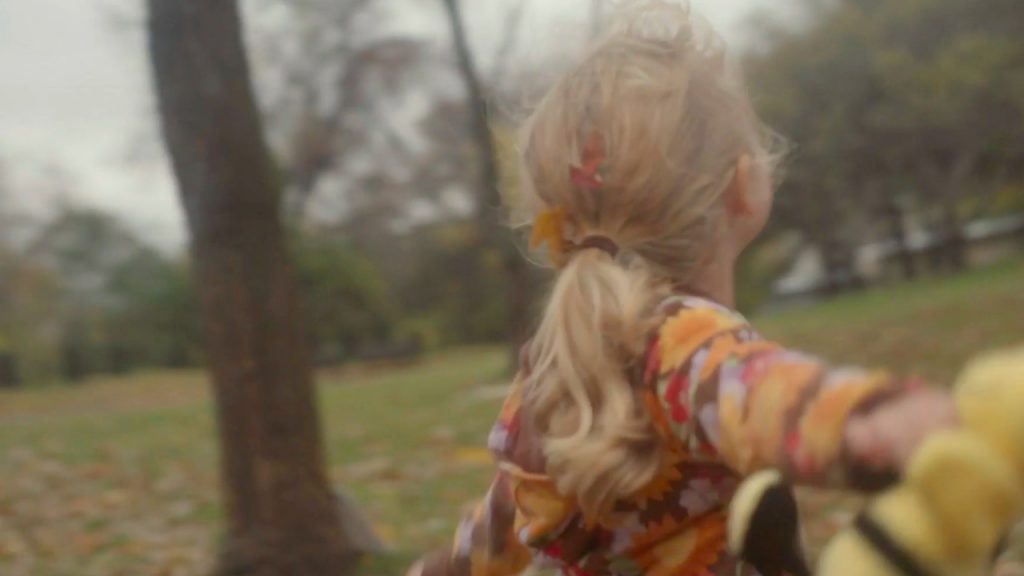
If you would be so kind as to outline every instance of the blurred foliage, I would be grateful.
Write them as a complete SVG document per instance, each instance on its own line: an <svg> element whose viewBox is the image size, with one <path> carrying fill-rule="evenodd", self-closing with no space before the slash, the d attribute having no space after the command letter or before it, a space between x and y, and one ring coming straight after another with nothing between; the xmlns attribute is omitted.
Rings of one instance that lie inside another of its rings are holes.
<svg viewBox="0 0 1024 576"><path fill-rule="evenodd" d="M943 257L962 268L962 226L967 220L1021 209L1024 175L1024 142L1018 137L1024 125L1024 16L1018 0L912 0L897 2L835 0L827 2L809 0L803 4L812 18L798 25L784 26L766 14L763 20L764 46L747 60L758 106L769 123L796 144L779 197L775 228L800 230L807 242L820 248L834 277L848 273L855 247L866 242L892 238L905 250L908 223L914 223L944 240Z"/></svg>
<svg viewBox="0 0 1024 576"><path fill-rule="evenodd" d="M483 244L478 226L478 163L469 114L448 49L388 28L389 12L373 0L344 4L318 0L279 6L277 16L254 20L252 54L268 130L287 191L285 202L310 338L322 363L342 361L365 350L413 340L429 347L506 339L517 288L501 251ZM802 245L819 247L833 290L857 286L854 252L865 243L892 240L905 249L912 228L955 240L969 219L1024 211L1024 39L1024 13L1018 0L905 0L801 0L806 17L793 24L760 17L762 40L746 58L753 97L765 120L796 145L786 164L771 230L738 264L738 307L752 312L772 296L772 284ZM66 206L31 220L16 212L12 185L0 179L0 332L24 382L43 382L158 366L192 366L203 362L187 259L155 251L130 225L98 211ZM510 30L493 58L482 58L482 80L489 99L510 101L513 88L537 88L554 68L526 70L513 67L516 35ZM515 206L518 187L515 122L497 106L491 119L504 203ZM542 282L546 272L531 267L531 286ZM396 114L415 100L420 114ZM943 251L955 254L958 243L949 240Z"/></svg>
<svg viewBox="0 0 1024 576"><path fill-rule="evenodd" d="M793 252L799 245L799 240L792 234L778 234L756 244L742 255L737 264L736 277L736 305L738 310L745 314L751 314L757 311L770 297L773 283L789 263Z"/></svg>
<svg viewBox="0 0 1024 576"><path fill-rule="evenodd" d="M116 374L145 368L198 366L204 362L196 298L190 279L188 259L168 256L147 245L137 233L108 213L75 206L62 206L34 224L22 241L0 243L0 341L16 360L21 381L29 384L83 380L98 374ZM365 353L380 353L398 345L437 347L469 342L499 341L505 336L507 287L503 284L499 254L477 249L474 225L461 220L418 227L393 240L394 260L384 267L363 248L335 233L293 232L292 245L309 337L318 361L327 364L342 362Z"/></svg>
<svg viewBox="0 0 1024 576"><path fill-rule="evenodd" d="M301 235L293 242L295 258L307 327L319 362L338 361L358 352L362 345L385 342L391 335L397 316L392 297L375 265L342 240Z"/></svg>
<svg viewBox="0 0 1024 576"><path fill-rule="evenodd" d="M500 254L493 250L485 250L476 245L477 238L475 224L469 221L456 221L421 228L416 234L416 265L409 279L402 288L399 297L410 314L417 319L427 341L445 345L469 342L501 341L505 337L507 293L508 288L503 281Z"/></svg>
<svg viewBox="0 0 1024 576"><path fill-rule="evenodd" d="M146 366L174 367L194 364L199 360L196 314L184 264L163 255L141 242L134 233L113 217L98 210L64 206L36 226L25 241L8 246L9 259L3 263L8 280L4 296L10 310L0 317L0 334L6 334L26 382L32 383L57 379L80 380L94 373L118 373Z"/></svg>
<svg viewBox="0 0 1024 576"><path fill-rule="evenodd" d="M21 382L35 384L58 381L80 381L98 374L117 374L145 368L177 368L201 365L204 361L196 299L186 258L170 257L148 246L139 235L114 217L99 210L64 205L35 224L23 240L0 245L0 341L14 358ZM322 362L338 362L364 348L389 341L399 317L393 294L374 263L343 241L304 234L295 238L296 264L310 338Z"/></svg>

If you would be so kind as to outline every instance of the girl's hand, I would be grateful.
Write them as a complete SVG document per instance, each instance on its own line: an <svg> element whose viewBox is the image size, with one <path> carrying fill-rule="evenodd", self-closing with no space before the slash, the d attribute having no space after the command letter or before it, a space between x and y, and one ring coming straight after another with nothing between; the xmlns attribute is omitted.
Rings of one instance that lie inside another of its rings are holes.
<svg viewBox="0 0 1024 576"><path fill-rule="evenodd" d="M927 388L909 392L867 414L852 418L846 429L846 442L852 456L869 467L885 471L900 471L924 440L932 433L958 426L958 418L954 402L947 392Z"/></svg>

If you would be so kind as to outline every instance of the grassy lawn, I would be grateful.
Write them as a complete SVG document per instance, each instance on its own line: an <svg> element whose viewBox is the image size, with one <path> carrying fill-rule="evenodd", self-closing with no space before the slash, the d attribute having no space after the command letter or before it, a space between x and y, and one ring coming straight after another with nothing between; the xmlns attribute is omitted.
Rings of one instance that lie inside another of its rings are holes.
<svg viewBox="0 0 1024 576"><path fill-rule="evenodd" d="M202 373L152 373L100 380L79 387L0 393L0 574L52 576L200 575L210 566L219 530L216 461L211 408ZM462 507L482 493L490 474L489 456L481 448L500 399L504 351L490 347L443 352L412 366L387 369L362 368L322 374L319 387L332 479L351 490L395 552L395 558L367 568L368 573L400 573L397 567L423 549L445 543ZM1024 340L1024 262L1019 260L956 278L926 281L854 296L806 309L757 319L755 323L769 336L833 359L886 366L925 375L940 383L949 382L965 359L976 351ZM828 500L811 495L809 507L827 511ZM826 521L842 517L828 511ZM827 534L828 521L817 532Z"/></svg>
<svg viewBox="0 0 1024 576"><path fill-rule="evenodd" d="M806 349L838 362L868 363L928 377L937 383L949 383L966 360L979 351L999 346L1024 342L1024 260L1016 259L964 275L943 279L931 279L873 291L778 315L753 319L762 332L787 344Z"/></svg>

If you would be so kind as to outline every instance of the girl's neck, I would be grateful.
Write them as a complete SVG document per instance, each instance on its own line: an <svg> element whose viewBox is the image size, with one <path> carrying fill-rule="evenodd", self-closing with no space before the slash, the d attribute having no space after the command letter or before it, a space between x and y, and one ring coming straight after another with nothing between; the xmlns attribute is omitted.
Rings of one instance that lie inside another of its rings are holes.
<svg viewBox="0 0 1024 576"><path fill-rule="evenodd" d="M696 296L707 298L729 308L735 308L735 258L712 258L693 279L684 285L682 289Z"/></svg>

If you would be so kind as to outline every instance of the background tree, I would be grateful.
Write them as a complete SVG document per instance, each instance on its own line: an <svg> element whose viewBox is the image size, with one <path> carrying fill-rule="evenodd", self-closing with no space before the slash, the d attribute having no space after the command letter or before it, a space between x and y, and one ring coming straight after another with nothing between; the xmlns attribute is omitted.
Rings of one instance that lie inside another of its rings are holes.
<svg viewBox="0 0 1024 576"><path fill-rule="evenodd" d="M438 222L465 218L466 191L474 184L475 154L468 135L468 116L458 94L449 87L460 79L445 55L426 39L386 31L392 16L383 2L311 2L279 4L285 16L260 27L257 71L271 135L288 187L289 220L296 231L312 240L303 245L317 251L316 242L335 244L341 238L350 251L372 261L384 280L384 297L403 309L423 276L431 274L414 255L430 237L420 229ZM447 323L446 329L455 329L457 337L448 341L477 341L482 333L469 327L477 323ZM471 276L468 286L476 286L482 280L462 265L470 258L451 259L451 273ZM479 245L466 245L475 260L480 257ZM399 324L422 324L418 319L407 323L402 314ZM463 320L479 316L471 312L459 315ZM477 299L467 296L456 301L474 303Z"/></svg>
<svg viewBox="0 0 1024 576"><path fill-rule="evenodd" d="M888 239L907 278L921 272L911 252L910 233L926 229L935 246L932 259L934 266L958 269L965 265L963 220L991 214L997 194L1019 178L1012 166L1019 165L1020 143L1015 137L1024 116L1024 97L1019 88L1024 70L1024 44L1017 33L1024 15L1011 1L995 0L967 6L954 0L915 0L898 4L879 2L805 2L806 22L789 28L770 22L760 50L749 58L755 95L767 120L796 144L779 199L776 228L800 230L806 241L821 248L830 290L852 282L856 249L868 242Z"/></svg>
<svg viewBox="0 0 1024 576"><path fill-rule="evenodd" d="M14 220L10 203L9 191L5 176L0 165L0 271L7 271L12 267L13 259L9 245L11 239L9 229ZM15 387L20 380L16 358L13 353L6 334L5 326L0 325L0 388ZM14 313L13 290L13 282L9 273L0 273L0 318L7 318Z"/></svg>
<svg viewBox="0 0 1024 576"><path fill-rule="evenodd" d="M333 362L352 358L366 348L384 345L392 336L396 312L384 281L374 263L339 238L303 235L296 240L294 252L309 339L319 362Z"/></svg>
<svg viewBox="0 0 1024 576"><path fill-rule="evenodd" d="M458 0L443 0L459 71L465 88L466 107L469 113L472 137L476 145L478 172L476 207L477 233L480 246L499 254L506 280L508 340L510 347L510 365L515 366L518 361L520 347L528 336L532 323L534 282L529 265L516 248L515 236L507 229L507 223L502 217L502 188L501 161L487 106L488 101L485 87L470 47ZM515 9L510 26L506 28L507 40L500 45L497 70L500 74L504 69L503 64L510 56L518 28L526 3L522 1ZM486 302L479 296L466 302ZM473 266L479 266L478 261L472 260ZM495 83L504 78L493 78Z"/></svg>
<svg viewBox="0 0 1024 576"><path fill-rule="evenodd" d="M93 209L66 204L50 216L30 236L21 253L22 266L46 271L53 280L54 297L49 319L39 319L57 330L62 378L77 382L92 374L119 372L142 366L168 366L171 341L186 342L197 334L176 332L173 325L159 321L160 315L183 313L182 319L190 317L188 307L162 309L173 301L157 297L181 287L172 281L173 264L137 238L135 234L109 214Z"/></svg>
<svg viewBox="0 0 1024 576"><path fill-rule="evenodd" d="M102 321L105 344L106 371L114 373L149 367L183 368L200 365L204 359L199 345L200 337L197 304L186 262L169 259L154 251L143 249L114 269L106 282L110 301L105 310Z"/></svg>
<svg viewBox="0 0 1024 576"><path fill-rule="evenodd" d="M326 478L319 422L313 399L312 365L288 258L280 212L281 192L263 135L251 86L236 2L224 0L149 0L147 4L150 49L162 126L188 222L206 344L217 403L228 534L222 549L219 573L288 576L344 574L353 564L353 551L346 540L336 503Z"/></svg>
<svg viewBox="0 0 1024 576"><path fill-rule="evenodd" d="M914 176L918 189L927 192L928 206L921 206L939 242L939 262L956 271L966 266L963 224L967 199L983 200L974 204L981 207L1021 157L1020 126L1024 125L1024 45L1019 32L1024 20L1019 4L1002 0L990 0L973 7L949 0L916 0L901 9L887 5L877 21L879 42L877 72L884 95L876 118L885 126L891 156L899 159L899 167Z"/></svg>
<svg viewBox="0 0 1024 576"><path fill-rule="evenodd" d="M796 146L788 160L772 226L777 230L798 230L807 243L819 248L826 273L826 291L834 292L857 285L854 249L872 234L870 219L863 171L864 151L871 151L870 134L864 132L864 104L874 98L870 76L870 52L847 48L852 45L862 46L867 42L861 19L836 17L821 22L814 27L774 38L770 51L750 58L751 75L760 108L767 121Z"/></svg>
<svg viewBox="0 0 1024 576"><path fill-rule="evenodd" d="M503 88L513 85L518 71L512 64L526 3L511 3L505 33L495 42L487 73L478 81L476 99L451 86L465 85L464 59L451 57L447 46L441 48L426 39L388 31L391 20L388 3L367 1L341 4L319 0L300 3L272 3L285 17L269 19L260 29L258 77L272 141L288 183L291 222L319 238L344 237L352 248L377 263L392 298L406 307L405 295L415 295L422 278L436 274L410 255L439 238L431 232L435 226L471 218L482 223L457 246L447 241L433 247L453 252L431 262L446 266L445 271L456 279L460 310L442 321L445 330L454 331L444 341L508 340L510 331L523 332L524 326L509 327L511 319L528 319L528 312L510 314L509 309L528 309L532 279L501 219L500 179L490 132L498 119L488 115L487 106ZM506 279L492 283L489 273ZM468 45L462 54L473 58ZM502 261L495 271L494 259Z"/></svg>
<svg viewBox="0 0 1024 576"><path fill-rule="evenodd" d="M367 172L367 161L378 155L394 159L387 167L392 177L400 177L402 165L410 165L407 140L395 113L418 83L427 83L425 64L432 56L425 41L407 36L378 34L379 23L388 19L382 3L369 0L342 2L315 0L301 3L269 2L272 17L267 25L256 24L257 77L272 144L279 157L287 185L286 215L293 224L304 224L314 211L318 220L324 220L324 211L360 214L378 197L390 194L373 194L353 182ZM334 205L316 202L330 196Z"/></svg>

